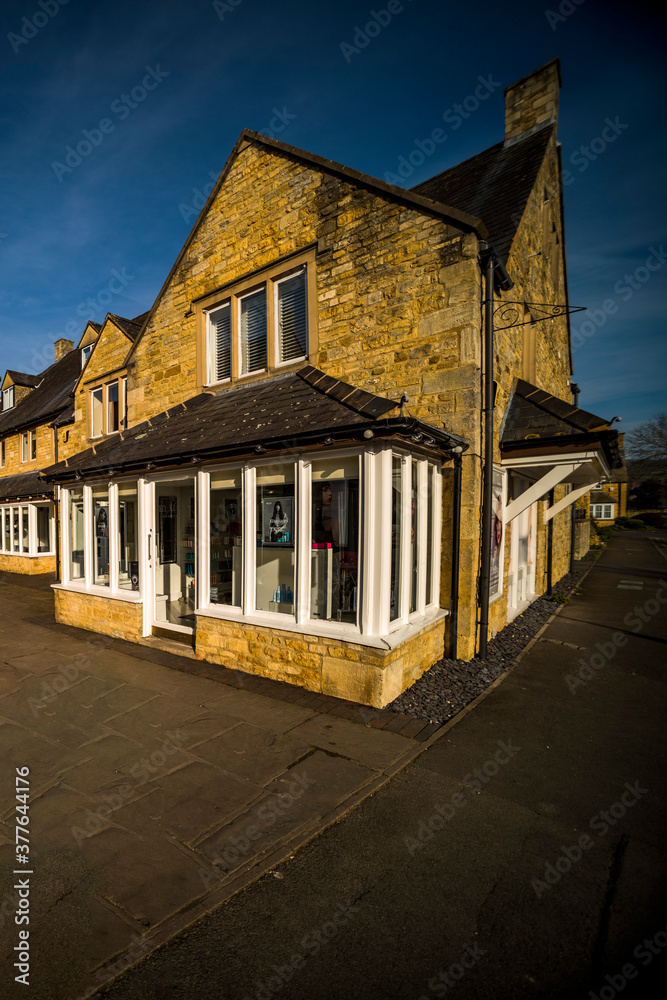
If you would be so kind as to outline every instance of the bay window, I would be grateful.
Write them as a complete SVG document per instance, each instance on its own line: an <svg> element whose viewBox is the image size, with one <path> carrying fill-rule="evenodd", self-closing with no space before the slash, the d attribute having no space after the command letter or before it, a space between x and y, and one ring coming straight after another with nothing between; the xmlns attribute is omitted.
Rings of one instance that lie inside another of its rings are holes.
<svg viewBox="0 0 667 1000"><path fill-rule="evenodd" d="M280 467L277 472L273 467L256 469L256 568L255 610L294 615L296 522L294 465L290 464Z"/></svg>
<svg viewBox="0 0 667 1000"><path fill-rule="evenodd" d="M239 468L211 474L210 481L210 603L240 608L242 604L242 574L243 512L242 473Z"/></svg>
<svg viewBox="0 0 667 1000"><path fill-rule="evenodd" d="M104 488L94 488L92 492L92 526L94 543L93 548L93 581L94 585L109 586L109 503L108 490Z"/></svg>
<svg viewBox="0 0 667 1000"><path fill-rule="evenodd" d="M118 486L117 516L118 552L118 588L122 590L139 591L138 510L138 492L136 483L123 483Z"/></svg>

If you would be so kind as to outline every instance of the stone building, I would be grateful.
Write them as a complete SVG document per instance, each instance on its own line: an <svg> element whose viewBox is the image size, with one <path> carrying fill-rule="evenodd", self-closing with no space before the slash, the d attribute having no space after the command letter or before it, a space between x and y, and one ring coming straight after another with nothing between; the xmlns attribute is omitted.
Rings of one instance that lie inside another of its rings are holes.
<svg viewBox="0 0 667 1000"><path fill-rule="evenodd" d="M589 494L589 507L590 517L601 524L612 524L616 517L627 515L628 474L623 449L623 434L619 434L620 466L613 470L609 481L597 483L595 489Z"/></svg>
<svg viewBox="0 0 667 1000"><path fill-rule="evenodd" d="M569 570L573 503L617 464L616 434L606 421L573 406L560 155L556 136L560 73L557 59L507 88L504 140L409 191L253 132L243 131L151 310L125 329L111 316L95 339L88 328L93 350L75 393L74 420L45 479L61 493L62 575L55 587L57 620L146 643L164 635L192 643L199 658L376 706L386 705L450 649L469 659L492 634Z"/></svg>

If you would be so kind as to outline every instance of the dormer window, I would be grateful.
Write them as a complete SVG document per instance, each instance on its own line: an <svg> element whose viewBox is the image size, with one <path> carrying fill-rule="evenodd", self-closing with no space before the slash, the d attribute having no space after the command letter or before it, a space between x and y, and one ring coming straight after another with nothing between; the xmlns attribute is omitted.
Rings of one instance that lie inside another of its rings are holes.
<svg viewBox="0 0 667 1000"><path fill-rule="evenodd" d="M90 413L90 437L93 438L118 432L124 425L126 409L126 379L119 379L97 387L91 390L89 395Z"/></svg>
<svg viewBox="0 0 667 1000"><path fill-rule="evenodd" d="M82 350L82 356L81 361L82 369L84 369L89 359L93 349L93 344L85 346Z"/></svg>
<svg viewBox="0 0 667 1000"><path fill-rule="evenodd" d="M15 390L13 385L3 390L2 395L2 407L3 411L13 408L15 404Z"/></svg>

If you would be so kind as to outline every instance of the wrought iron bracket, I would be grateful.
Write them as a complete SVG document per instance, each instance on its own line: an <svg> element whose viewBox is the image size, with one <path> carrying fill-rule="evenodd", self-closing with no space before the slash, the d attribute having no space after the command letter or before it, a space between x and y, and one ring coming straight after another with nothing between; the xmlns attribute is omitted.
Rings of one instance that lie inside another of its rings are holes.
<svg viewBox="0 0 667 1000"><path fill-rule="evenodd" d="M496 330L504 330L524 325L533 325L537 323L564 315L583 311L588 307L569 307L563 304L553 304L512 301L506 301L499 304L494 310L494 325ZM525 309L530 313L530 319L523 319Z"/></svg>

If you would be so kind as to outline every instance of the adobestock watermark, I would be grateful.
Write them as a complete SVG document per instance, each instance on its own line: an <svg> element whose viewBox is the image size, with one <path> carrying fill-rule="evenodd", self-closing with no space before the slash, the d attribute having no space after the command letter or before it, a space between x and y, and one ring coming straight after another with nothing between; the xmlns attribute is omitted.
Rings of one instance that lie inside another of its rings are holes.
<svg viewBox="0 0 667 1000"><path fill-rule="evenodd" d="M28 44L38 33L45 26L57 15L62 7L68 4L71 0L38 0L37 9L30 17L24 16L21 21L20 35L11 31L7 37L10 45L15 53L19 52L23 46Z"/></svg>
<svg viewBox="0 0 667 1000"><path fill-rule="evenodd" d="M317 955L338 933L340 928L348 924L359 912L360 908L357 902L349 900L338 904L321 926L306 933L301 940L299 951L293 953L284 965L273 965L270 976L265 981L257 981L254 985L253 992L244 996L241 1000L271 1000L292 979L296 972L304 968L308 959Z"/></svg>
<svg viewBox="0 0 667 1000"><path fill-rule="evenodd" d="M372 40L380 34L382 30L388 26L396 16L402 13L405 9L404 3L399 0L389 0L385 8L369 11L369 21L362 26L355 25L352 43L341 41L339 45L344 59L350 65L353 55L358 55L369 46Z"/></svg>
<svg viewBox="0 0 667 1000"><path fill-rule="evenodd" d="M101 314L106 315L108 307L116 296L123 295L129 283L135 280L135 276L128 273L126 267L118 269L114 268L110 272L111 278L96 294L87 298L79 303L75 308L76 315L82 318L69 320L65 325L62 331L52 335L41 350L33 349L29 373L38 374L54 363L54 341L63 338L78 341L86 322L93 320Z"/></svg>
<svg viewBox="0 0 667 1000"><path fill-rule="evenodd" d="M119 957L113 961L106 964L96 971L96 978L100 984L112 976L116 976L138 961L142 957L150 952L152 945L144 936L136 934L132 938L131 943L127 950Z"/></svg>
<svg viewBox="0 0 667 1000"><path fill-rule="evenodd" d="M185 222L190 224L198 217L217 181L220 175L211 170L205 183L192 189L193 195L192 201L188 203L180 203L178 209ZM281 108L275 107L271 111L272 116L267 126L257 130L263 135L273 138L282 133L298 116L288 111L287 106Z"/></svg>
<svg viewBox="0 0 667 1000"><path fill-rule="evenodd" d="M604 126L601 130L600 135L595 137L586 145L582 144L568 157L568 162L581 173L585 172L591 164L597 160L630 126L621 122L620 117L616 116L613 120L607 116L604 121ZM573 173L568 170L563 170L562 178L564 187L571 185L576 179Z"/></svg>
<svg viewBox="0 0 667 1000"><path fill-rule="evenodd" d="M97 127L82 130L82 138L75 145L69 145L65 147L63 162L55 160L51 162L51 166L59 182L62 183L64 177L72 173L97 148L103 143L105 137L116 130L116 123L110 117L103 117L98 123ZM129 94L124 93L110 104L110 111L121 121L125 120L139 105L145 101L149 93L155 90L171 73L161 70L159 64L154 67L147 66L145 75L141 81L131 89Z"/></svg>
<svg viewBox="0 0 667 1000"><path fill-rule="evenodd" d="M581 666L577 674L567 673L564 677L564 681L572 694L576 694L578 688L584 686L598 674L614 657L618 649L626 645L629 637L623 632L615 631L611 637L611 641L595 644L597 651L588 660L580 659ZM637 606L624 616L624 624L635 633L639 633L647 623L651 621L662 609L667 603L667 582L660 580L660 588L656 593L654 598L650 598L641 606Z"/></svg>
<svg viewBox="0 0 667 1000"><path fill-rule="evenodd" d="M413 836L407 835L403 838L410 855L434 838L435 834L467 804L464 792L454 792L445 803L436 804L432 815L427 820L421 820ZM498 741L498 749L492 758L488 759L480 768L476 768L464 776L462 782L468 792L479 793L482 789L500 770L500 766L508 763L522 749L509 742Z"/></svg>
<svg viewBox="0 0 667 1000"><path fill-rule="evenodd" d="M306 790L316 783L315 779L309 778L305 770L289 780L287 790L278 794L273 798L265 802L254 811L248 823L244 817L242 830L238 830L234 835L224 832L224 839L217 846L213 854L207 854L212 863L226 870L231 870L245 857L256 850L256 845L285 813L289 811L296 802L300 800ZM206 889L220 878L219 873L202 868L200 872L200 877Z"/></svg>
<svg viewBox="0 0 667 1000"><path fill-rule="evenodd" d="M487 952L476 943L472 944L466 944L462 953L457 961L452 963L447 969L439 969L437 974L429 979L427 985L428 990L437 997L442 997L460 981L477 963ZM417 1000L431 1000L423 993Z"/></svg>
<svg viewBox="0 0 667 1000"><path fill-rule="evenodd" d="M110 816L137 797L137 790L151 780L164 766L172 755L178 752L184 739L177 730L176 734L169 732L160 749L145 757L131 767L129 773L135 779L135 784L121 785L114 793L101 795L102 801L95 810L85 809L86 820L84 826L72 826L71 832L77 845L93 836L106 826Z"/></svg>
<svg viewBox="0 0 667 1000"><path fill-rule="evenodd" d="M220 0L213 0L212 5L220 21L224 21L225 15L232 13L245 1L243 0Z"/></svg>
<svg viewBox="0 0 667 1000"><path fill-rule="evenodd" d="M549 9L545 10L545 16L552 31L555 31L559 24L564 22L575 13L578 8L586 1L584 0L562 0L557 11Z"/></svg>
<svg viewBox="0 0 667 1000"><path fill-rule="evenodd" d="M73 657L71 662L58 666L58 675L52 681L46 680L42 683L41 694L39 698L28 697L27 702L31 709L34 717L38 717L43 710L54 702L59 695L75 686L80 680L84 680L91 675L84 672L92 665L93 661L88 654L82 653ZM93 639L87 641L95 645L99 653L109 646L112 641L111 637L97 636Z"/></svg>
<svg viewBox="0 0 667 1000"><path fill-rule="evenodd" d="M572 867L579 862L585 853L594 847L595 842L589 834L585 833L579 836L576 843L569 846L561 845L562 854L553 863L547 862L542 879L531 879L531 886L538 898L560 881L563 876L571 871ZM601 839L605 836L649 790L640 786L640 782L636 781L633 785L626 783L618 800L611 804L607 810L602 810L591 817L588 825Z"/></svg>
<svg viewBox="0 0 667 1000"><path fill-rule="evenodd" d="M623 303L628 302L636 292L642 289L650 279L652 275L663 267L667 261L667 255L662 244L658 248L650 247L647 257L643 265L638 266L631 274L626 274L614 283L613 290ZM587 319L579 325L577 329L572 331L571 344L574 352L605 325L609 316L616 314L619 308L619 303L616 299L608 298L601 303L601 309L587 309Z"/></svg>
<svg viewBox="0 0 667 1000"><path fill-rule="evenodd" d="M447 131L439 127L432 130L427 139L414 139L414 149L405 156L399 155L395 172L388 171L383 174L385 182L400 186L414 174L415 170L422 166L426 159L434 154L437 148L448 140L449 136ZM456 103L443 112L442 119L454 131L458 130L462 125L502 84L494 80L491 73L487 77L477 76L478 83L474 90L461 101Z"/></svg>
<svg viewBox="0 0 667 1000"><path fill-rule="evenodd" d="M604 985L596 991L590 990L588 1000L612 1000L625 989L629 981L637 979L641 971L633 962L627 962L618 973L606 975ZM660 929L652 938L646 938L633 949L633 957L641 962L642 966L646 967L667 948L667 925L664 929Z"/></svg>

